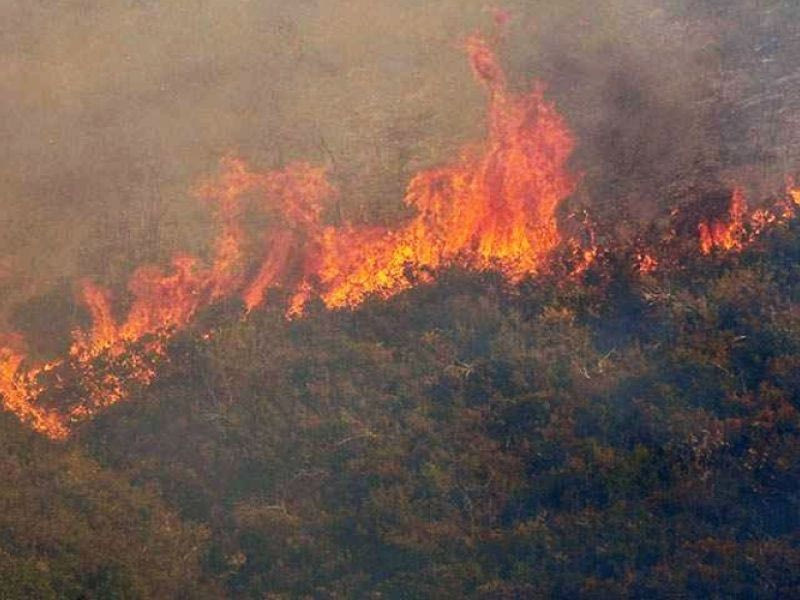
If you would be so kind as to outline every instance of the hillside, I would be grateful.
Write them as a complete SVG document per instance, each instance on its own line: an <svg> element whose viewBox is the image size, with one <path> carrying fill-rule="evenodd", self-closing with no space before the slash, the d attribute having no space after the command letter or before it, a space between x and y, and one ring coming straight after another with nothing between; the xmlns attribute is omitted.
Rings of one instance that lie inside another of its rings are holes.
<svg viewBox="0 0 800 600"><path fill-rule="evenodd" d="M606 2L509 0L496 8L480 0L302 0L142 0L122 2L11 0L0 4L0 128L7 143L0 147L0 600L529 599L800 598L800 101L800 9L791 0L614 0Z"/></svg>
<svg viewBox="0 0 800 600"><path fill-rule="evenodd" d="M104 469L78 448L57 446L24 429L14 418L4 414L0 419L0 472L4 481L0 491L0 597L11 600L74 598L163 598L172 597L217 598L221 592L202 572L202 564L209 537L205 527L182 522L175 510L167 507L156 490L134 486L124 475Z"/></svg>
<svg viewBox="0 0 800 600"><path fill-rule="evenodd" d="M607 252L580 280L541 279L510 286L499 276L454 272L388 302L373 300L356 312L315 309L307 318L288 322L279 309L258 311L242 321L236 304L203 316L197 329L178 336L169 348L169 363L150 387L132 402L117 405L79 432L78 439L102 465L159 489L187 521L210 528L207 569L235 597L569 597L789 597L800 592L797 528L799 472L797 355L800 342L797 221L793 221L743 253L690 258L673 270L642 275L631 269L627 251Z"/></svg>

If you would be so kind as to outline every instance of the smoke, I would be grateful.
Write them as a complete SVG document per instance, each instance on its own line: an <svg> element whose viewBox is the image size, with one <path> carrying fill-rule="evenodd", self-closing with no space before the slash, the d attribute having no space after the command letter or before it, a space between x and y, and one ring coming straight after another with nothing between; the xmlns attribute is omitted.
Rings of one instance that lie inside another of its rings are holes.
<svg viewBox="0 0 800 600"><path fill-rule="evenodd" d="M53 323L77 318L73 300L65 300L67 282L88 276L120 289L134 267L144 262L163 262L176 250L207 251L210 224L206 207L187 192L227 154L237 154L262 167L278 167L298 158L326 165L341 192L327 219L387 224L403 214L402 192L412 172L450 160L461 143L484 137L485 96L472 82L462 43L470 31L496 27L484 0L261 0L84 1L8 0L0 5L0 176L0 312L15 328L58 339ZM798 9L789 1L616 0L607 2L514 0L502 3L511 16L500 48L515 87L526 88L532 78L543 80L577 136L574 168L583 173L582 185L565 212L582 205L610 223L643 223L665 214L676 201L734 182L768 191L796 167L797 95ZM30 310L12 309L31 298L54 319L33 319Z"/></svg>
<svg viewBox="0 0 800 600"><path fill-rule="evenodd" d="M537 40L533 45L516 35L514 57L520 73L539 73L577 134L579 142L574 164L584 173L584 186L577 204L588 205L597 219L611 223L614 234L623 236L630 223L646 224L666 216L673 207L719 194L719 189L740 186L756 199L783 189L786 175L795 172L800 156L793 141L798 139L798 77L795 69L800 52L797 3L781 1L652 0L587 3L566 1L531 14L531 24L521 26L534 32Z"/></svg>

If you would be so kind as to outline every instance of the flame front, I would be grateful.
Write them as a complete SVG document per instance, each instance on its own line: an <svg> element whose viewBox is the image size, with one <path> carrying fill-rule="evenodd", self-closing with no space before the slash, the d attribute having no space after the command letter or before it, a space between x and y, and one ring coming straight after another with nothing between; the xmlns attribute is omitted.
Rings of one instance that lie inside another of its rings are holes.
<svg viewBox="0 0 800 600"><path fill-rule="evenodd" d="M125 318L115 319L111 292L91 282L83 283L83 299L93 322L88 330L75 330L68 358L41 366L29 367L19 341L0 349L0 393L4 407L36 430L53 438L65 438L74 424L127 397L132 387L151 383L170 335L190 323L200 309L224 298L239 297L249 312L265 302L268 290L279 287L289 292L288 316L301 315L309 299L316 295L330 308L355 307L370 296L389 297L421 281L430 281L440 270L455 265L474 270L498 270L512 282L547 269L553 253L562 243L556 212L577 185L566 164L575 142L563 119L537 85L528 95L509 92L504 72L486 39L473 35L466 46L474 76L488 92L487 138L482 144L465 147L450 164L421 172L410 180L404 199L414 215L396 227L328 225L322 221L323 209L337 194L324 169L299 162L277 171L257 172L236 158L224 159L220 176L199 186L198 195L214 202L218 231L210 262L184 254L174 257L169 271L148 265L135 270L127 287L133 301ZM700 253L740 250L769 224L791 219L800 201L800 191L793 189L776 210L748 211L743 191L733 192L727 217L697 223ZM78 376L83 394L73 406L52 408L42 401L49 379L59 379L60 369ZM589 246L567 237L565 246L576 257L571 272L578 277L602 255L587 214L583 215ZM645 275L668 263L655 247L637 254L635 269ZM246 211L260 212L264 222L257 241L243 221ZM508 16L498 15L498 24Z"/></svg>
<svg viewBox="0 0 800 600"><path fill-rule="evenodd" d="M43 368L25 368L25 354L5 348L0 356L0 393L5 407L39 431L57 439L66 436L71 425L124 398L131 383L148 384L155 374L152 362L143 358L145 354L161 356L169 333L187 325L199 309L219 299L238 294L249 311L263 303L268 289L279 286L293 291L287 314L299 315L312 294L317 294L329 308L354 307L370 295L392 296L452 264L478 270L497 269L513 280L538 272L560 240L555 211L575 185L565 166L573 147L573 138L553 105L546 101L539 86L525 96L507 91L505 74L489 44L481 36L472 36L466 46L474 75L487 89L489 97L488 137L482 146L465 148L452 164L420 173L410 181L405 199L416 215L398 227L328 226L320 220L325 204L336 194L323 169L300 163L278 171L254 172L238 159L225 159L220 177L200 187L199 195L215 200L220 231L210 267L188 254L174 257L169 273L148 265L135 271L128 285L133 301L127 316L119 323L113 316L111 292L87 281L83 286L83 298L93 322L88 331L76 330L68 359L48 365L46 371L66 366L81 374L86 390L82 402L66 411L47 410L38 403L42 388L37 382ZM258 209L267 217L259 258L245 256L246 231L241 222L244 208ZM135 343L141 356L128 359L126 376L94 372L93 362L103 355L113 360L128 352Z"/></svg>
<svg viewBox="0 0 800 600"><path fill-rule="evenodd" d="M260 305L268 288L279 285L296 291L289 307L290 314L298 314L312 292L316 292L330 309L356 305L372 294L389 297L445 266L458 265L479 270L497 268L513 280L538 271L561 239L556 224L556 209L575 186L565 164L573 148L573 138L554 106L545 100L540 87L523 97L508 92L503 71L489 45L479 35L468 39L467 48L475 77L485 85L489 93L488 138L481 148L466 148L452 165L422 172L410 181L404 202L415 210L415 217L397 227L324 226L320 220L324 203L336 194L322 170L300 164L279 172L251 173L241 161L229 161L220 181L205 186L205 194L221 198L255 192L277 224L265 231L265 251L255 277L246 285L242 296L248 310Z"/></svg>
<svg viewBox="0 0 800 600"><path fill-rule="evenodd" d="M573 147L573 140L561 117L538 89L525 96L517 97L506 90L504 73L483 38L474 37L469 40L468 48L474 73L487 87L490 97L488 138L481 152L465 150L454 164L418 174L409 185L405 202L416 210L415 217L398 229L323 228L315 237L316 244L307 262L305 284L319 280L321 296L328 307L355 306L371 293L386 297L407 288L416 280L443 267L457 264L477 270L496 268L512 279L537 272L560 240L556 222L556 208L573 191L574 183L565 166Z"/></svg>

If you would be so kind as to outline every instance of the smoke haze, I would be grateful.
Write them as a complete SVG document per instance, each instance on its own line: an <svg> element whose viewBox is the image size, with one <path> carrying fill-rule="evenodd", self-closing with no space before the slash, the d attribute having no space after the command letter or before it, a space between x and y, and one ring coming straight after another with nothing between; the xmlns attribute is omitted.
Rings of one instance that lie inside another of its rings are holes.
<svg viewBox="0 0 800 600"><path fill-rule="evenodd" d="M10 0L0 5L0 153L0 306L7 322L36 342L45 354L65 345L71 323L83 317L72 296L72 282L88 276L120 290L132 269L144 262L162 262L177 249L204 252L210 224L206 206L189 193L198 180L216 170L220 157L234 153L262 167L277 167L298 159L326 165L342 193L327 218L359 222L391 222L403 214L402 193L411 173L449 160L463 142L482 139L486 96L472 81L462 42L473 29L493 30L492 14L483 0L236 1L216 0L83 2L79 1ZM735 181L766 194L780 186L783 176L796 170L797 108L798 9L790 1L699 1L525 2L503 2L511 17L500 51L516 88L526 88L533 78L543 81L578 138L574 167L584 178L566 211L586 205L599 221L634 223L655 220L677 201Z"/></svg>

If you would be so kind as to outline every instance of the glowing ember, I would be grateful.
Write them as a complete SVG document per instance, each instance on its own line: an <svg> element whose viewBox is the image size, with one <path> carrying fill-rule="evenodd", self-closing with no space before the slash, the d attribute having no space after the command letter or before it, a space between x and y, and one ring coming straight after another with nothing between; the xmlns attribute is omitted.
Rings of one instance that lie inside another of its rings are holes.
<svg viewBox="0 0 800 600"><path fill-rule="evenodd" d="M655 271L659 264L657 259L651 255L645 252L637 254L637 270L642 274L646 274Z"/></svg>

